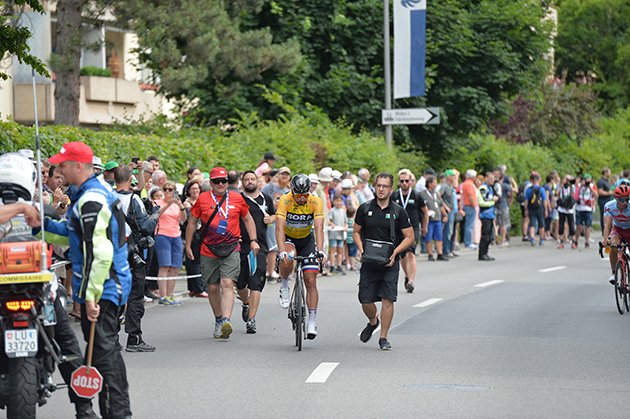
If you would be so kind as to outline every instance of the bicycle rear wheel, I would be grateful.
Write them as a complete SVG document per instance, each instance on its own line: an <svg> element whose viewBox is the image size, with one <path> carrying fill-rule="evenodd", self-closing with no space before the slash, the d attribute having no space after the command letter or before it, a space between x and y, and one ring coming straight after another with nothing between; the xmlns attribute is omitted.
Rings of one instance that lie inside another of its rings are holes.
<svg viewBox="0 0 630 419"><path fill-rule="evenodd" d="M624 299L626 311L630 313L630 284L627 282L630 281L630 265L626 262L628 261L624 261L625 273L625 288L626 292L624 295Z"/></svg>
<svg viewBox="0 0 630 419"><path fill-rule="evenodd" d="M623 315L626 310L626 305L627 293L626 288L627 280L623 262L620 260L618 260L615 267L615 292L616 302L617 308L619 313Z"/></svg>
<svg viewBox="0 0 630 419"><path fill-rule="evenodd" d="M301 351L302 349L304 326L304 309L302 273L298 272L296 276L295 293L295 300L296 316L295 323L296 345L298 347L298 351Z"/></svg>

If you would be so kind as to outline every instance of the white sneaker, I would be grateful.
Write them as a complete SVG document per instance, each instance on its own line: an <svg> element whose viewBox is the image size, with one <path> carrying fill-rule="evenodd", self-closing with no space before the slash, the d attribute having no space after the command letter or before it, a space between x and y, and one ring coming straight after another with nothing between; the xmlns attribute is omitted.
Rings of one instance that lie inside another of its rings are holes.
<svg viewBox="0 0 630 419"><path fill-rule="evenodd" d="M215 321L215 329L213 335L214 338L216 339L220 338L222 334L222 329L221 331L222 325L222 323L216 323Z"/></svg>
<svg viewBox="0 0 630 419"><path fill-rule="evenodd" d="M308 322L307 325L307 339L313 340L317 335L318 334L317 329L315 322Z"/></svg>
<svg viewBox="0 0 630 419"><path fill-rule="evenodd" d="M286 309L288 309L290 302L290 292L289 287L283 288L285 287L281 287L280 290L279 303L281 308Z"/></svg>
<svg viewBox="0 0 630 419"><path fill-rule="evenodd" d="M146 296L144 296L144 303L149 303L153 302L153 299Z"/></svg>
<svg viewBox="0 0 630 419"><path fill-rule="evenodd" d="M616 281L615 280L615 276L616 275L612 274L609 279L609 283L613 285L615 285Z"/></svg>

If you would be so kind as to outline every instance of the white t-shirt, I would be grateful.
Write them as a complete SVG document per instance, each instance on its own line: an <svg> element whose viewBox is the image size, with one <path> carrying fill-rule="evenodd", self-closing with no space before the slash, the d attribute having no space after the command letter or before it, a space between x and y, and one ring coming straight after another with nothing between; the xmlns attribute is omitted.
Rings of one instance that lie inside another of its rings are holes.
<svg viewBox="0 0 630 419"><path fill-rule="evenodd" d="M581 186L578 191L577 203L576 207L577 211L586 211L590 212L594 211L595 207L595 198L591 187L587 186Z"/></svg>

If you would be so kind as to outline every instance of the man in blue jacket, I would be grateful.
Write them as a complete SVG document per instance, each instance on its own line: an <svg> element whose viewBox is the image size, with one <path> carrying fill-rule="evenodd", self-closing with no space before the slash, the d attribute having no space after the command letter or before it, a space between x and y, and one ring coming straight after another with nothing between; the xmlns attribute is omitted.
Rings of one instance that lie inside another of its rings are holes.
<svg viewBox="0 0 630 419"><path fill-rule="evenodd" d="M59 153L49 159L65 177L71 188L69 194L71 202L68 211L68 219L64 221L45 220L46 240L51 243L70 246L73 271L72 281L74 292L73 299L81 305L81 325L85 340L89 340L91 323L96 321L93 349L93 364L103 376L103 390L99 396L100 413L105 418L127 418L131 416L126 368L118 346L119 316L128 298L131 286L131 274L127 259L128 255L124 226L125 220L117 193L108 185L93 174L92 150L82 142L72 142L64 145Z"/></svg>
<svg viewBox="0 0 630 419"><path fill-rule="evenodd" d="M482 223L481 236L479 247L478 260L483 261L492 261L495 259L488 255L488 247L492 239L492 232L495 215L494 207L499 198L493 193L493 189L490 185L494 185L494 176L493 172L486 172L485 183L480 186L478 190L477 195L480 211L479 217Z"/></svg>

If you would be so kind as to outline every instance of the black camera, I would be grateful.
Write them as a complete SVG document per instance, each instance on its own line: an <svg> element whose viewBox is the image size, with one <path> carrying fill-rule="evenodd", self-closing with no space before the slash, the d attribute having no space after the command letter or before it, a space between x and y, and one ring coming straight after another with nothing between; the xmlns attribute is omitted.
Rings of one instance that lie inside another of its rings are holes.
<svg viewBox="0 0 630 419"><path fill-rule="evenodd" d="M130 264L134 267L140 267L147 264L146 263L140 254L142 250L151 248L156 244L153 238L149 236L139 238L133 243L128 245L128 252L130 256Z"/></svg>
<svg viewBox="0 0 630 419"><path fill-rule="evenodd" d="M569 183L574 185L576 183L576 179L574 178L572 178L568 180Z"/></svg>
<svg viewBox="0 0 630 419"><path fill-rule="evenodd" d="M144 236L139 239L136 242L137 247L142 250L152 248L155 244L153 237L149 236Z"/></svg>
<svg viewBox="0 0 630 419"><path fill-rule="evenodd" d="M146 263L140 255L139 252L140 250L137 244L130 244L128 247L128 252L130 256L129 261L130 265L135 268L140 267L146 264Z"/></svg>

